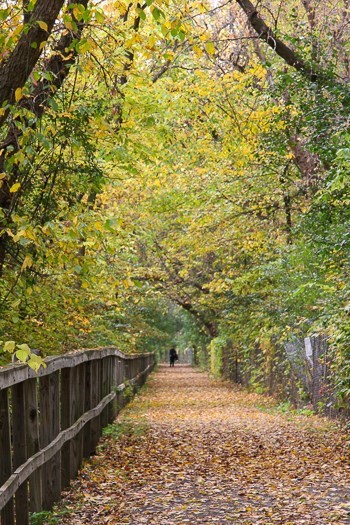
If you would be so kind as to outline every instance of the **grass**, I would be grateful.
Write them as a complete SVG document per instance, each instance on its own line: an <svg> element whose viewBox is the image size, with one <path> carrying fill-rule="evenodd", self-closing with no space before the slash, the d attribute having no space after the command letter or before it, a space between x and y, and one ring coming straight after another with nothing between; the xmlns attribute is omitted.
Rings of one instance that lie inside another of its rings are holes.
<svg viewBox="0 0 350 525"><path fill-rule="evenodd" d="M69 514L69 509L65 508L62 508L58 511L44 511L33 513L30 516L29 521L30 525L55 525L59 522L60 518Z"/></svg>

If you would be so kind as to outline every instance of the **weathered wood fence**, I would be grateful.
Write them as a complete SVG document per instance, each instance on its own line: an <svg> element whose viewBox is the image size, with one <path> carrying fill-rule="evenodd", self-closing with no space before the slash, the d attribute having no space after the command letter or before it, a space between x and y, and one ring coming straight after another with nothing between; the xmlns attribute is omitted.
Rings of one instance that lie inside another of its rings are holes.
<svg viewBox="0 0 350 525"><path fill-rule="evenodd" d="M130 389L143 383L155 364L154 354L125 355L113 347L84 351L46 359L47 367L36 374L25 365L15 364L0 370L0 497L1 525L27 525L30 512L50 510L54 502L58 500L61 492L77 474L82 459L93 453L104 426L111 422L125 403Z"/></svg>

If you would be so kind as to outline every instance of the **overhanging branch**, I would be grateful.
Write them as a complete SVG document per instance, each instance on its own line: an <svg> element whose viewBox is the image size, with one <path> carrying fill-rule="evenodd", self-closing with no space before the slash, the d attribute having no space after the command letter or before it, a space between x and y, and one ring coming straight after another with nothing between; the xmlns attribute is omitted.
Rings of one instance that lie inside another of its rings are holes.
<svg viewBox="0 0 350 525"><path fill-rule="evenodd" d="M303 74L306 78L312 82L318 81L323 75L323 73L318 66L313 65L311 66L299 57L296 52L284 43L264 21L260 16L254 4L249 0L235 0L244 11L251 25L261 40L265 41L276 53L279 56L288 64Z"/></svg>

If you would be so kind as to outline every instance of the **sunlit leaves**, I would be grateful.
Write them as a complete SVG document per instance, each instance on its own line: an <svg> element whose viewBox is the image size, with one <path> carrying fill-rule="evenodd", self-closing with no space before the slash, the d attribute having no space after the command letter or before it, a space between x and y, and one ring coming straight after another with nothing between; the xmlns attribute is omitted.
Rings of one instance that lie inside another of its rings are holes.
<svg viewBox="0 0 350 525"><path fill-rule="evenodd" d="M27 363L29 367L35 371L39 371L40 367L46 367L46 363L43 361L42 357L33 353L28 344L24 343L20 344L16 344L16 341L6 341L4 342L0 341L0 345L2 345L2 350L6 353L13 354L14 358L18 361L22 363Z"/></svg>
<svg viewBox="0 0 350 525"><path fill-rule="evenodd" d="M5 204L1 217L9 247L0 289L3 298L0 326L9 341L22 340L29 333L34 344L52 351L79 346L115 342L130 350L173 337L173 324L162 325L159 311L181 304L191 309L198 331L207 335L210 320L224 341L232 341L248 370L257 347L265 367L273 358L273 343L294 330L306 331L328 323L341 342L346 340L349 323L345 306L349 303L346 268L349 260L346 207L350 201L347 189L348 156L347 118L344 112L345 93L330 84L321 90L311 87L257 45L232 4L220 8L204 2L166 2L148 0L143 4L117 0L85 7L78 3L68 4L57 21L53 36L42 42L43 60L55 56L56 36L61 29L66 37L85 24L85 29L60 58L70 69L63 85L57 91L57 75L38 65L24 86L14 90L15 104L1 108L0 113L16 137L16 145L5 145L6 161L1 169L0 186L8 191L12 205ZM24 30L21 10L13 4L0 12L0 42L5 60ZM33 111L30 97L42 85L52 96L42 117ZM297 27L298 16L283 5L278 21L284 34ZM311 42L303 24L300 38L292 34L293 43L308 56ZM320 160L309 178L304 176L302 161L309 153ZM266 17L274 16L277 4L272 2ZM181 341L190 340L194 332L191 327ZM43 31L48 31L45 21L34 22ZM184 320L175 307L174 318ZM29 13L36 2L28 3Z"/></svg>

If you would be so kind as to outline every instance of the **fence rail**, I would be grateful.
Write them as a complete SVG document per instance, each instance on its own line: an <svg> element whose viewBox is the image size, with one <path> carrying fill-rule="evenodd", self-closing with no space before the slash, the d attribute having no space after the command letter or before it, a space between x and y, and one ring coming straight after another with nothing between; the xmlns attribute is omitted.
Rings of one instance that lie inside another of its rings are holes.
<svg viewBox="0 0 350 525"><path fill-rule="evenodd" d="M125 390L128 384L134 387L143 383L155 364L154 354L125 355L114 347L84 351L46 359L47 367L41 368L37 375L26 365L15 364L0 370L0 525L28 525L30 513L50 510L54 502L58 500L61 492L77 474L82 459L93 453L104 426L111 422L126 402Z"/></svg>

